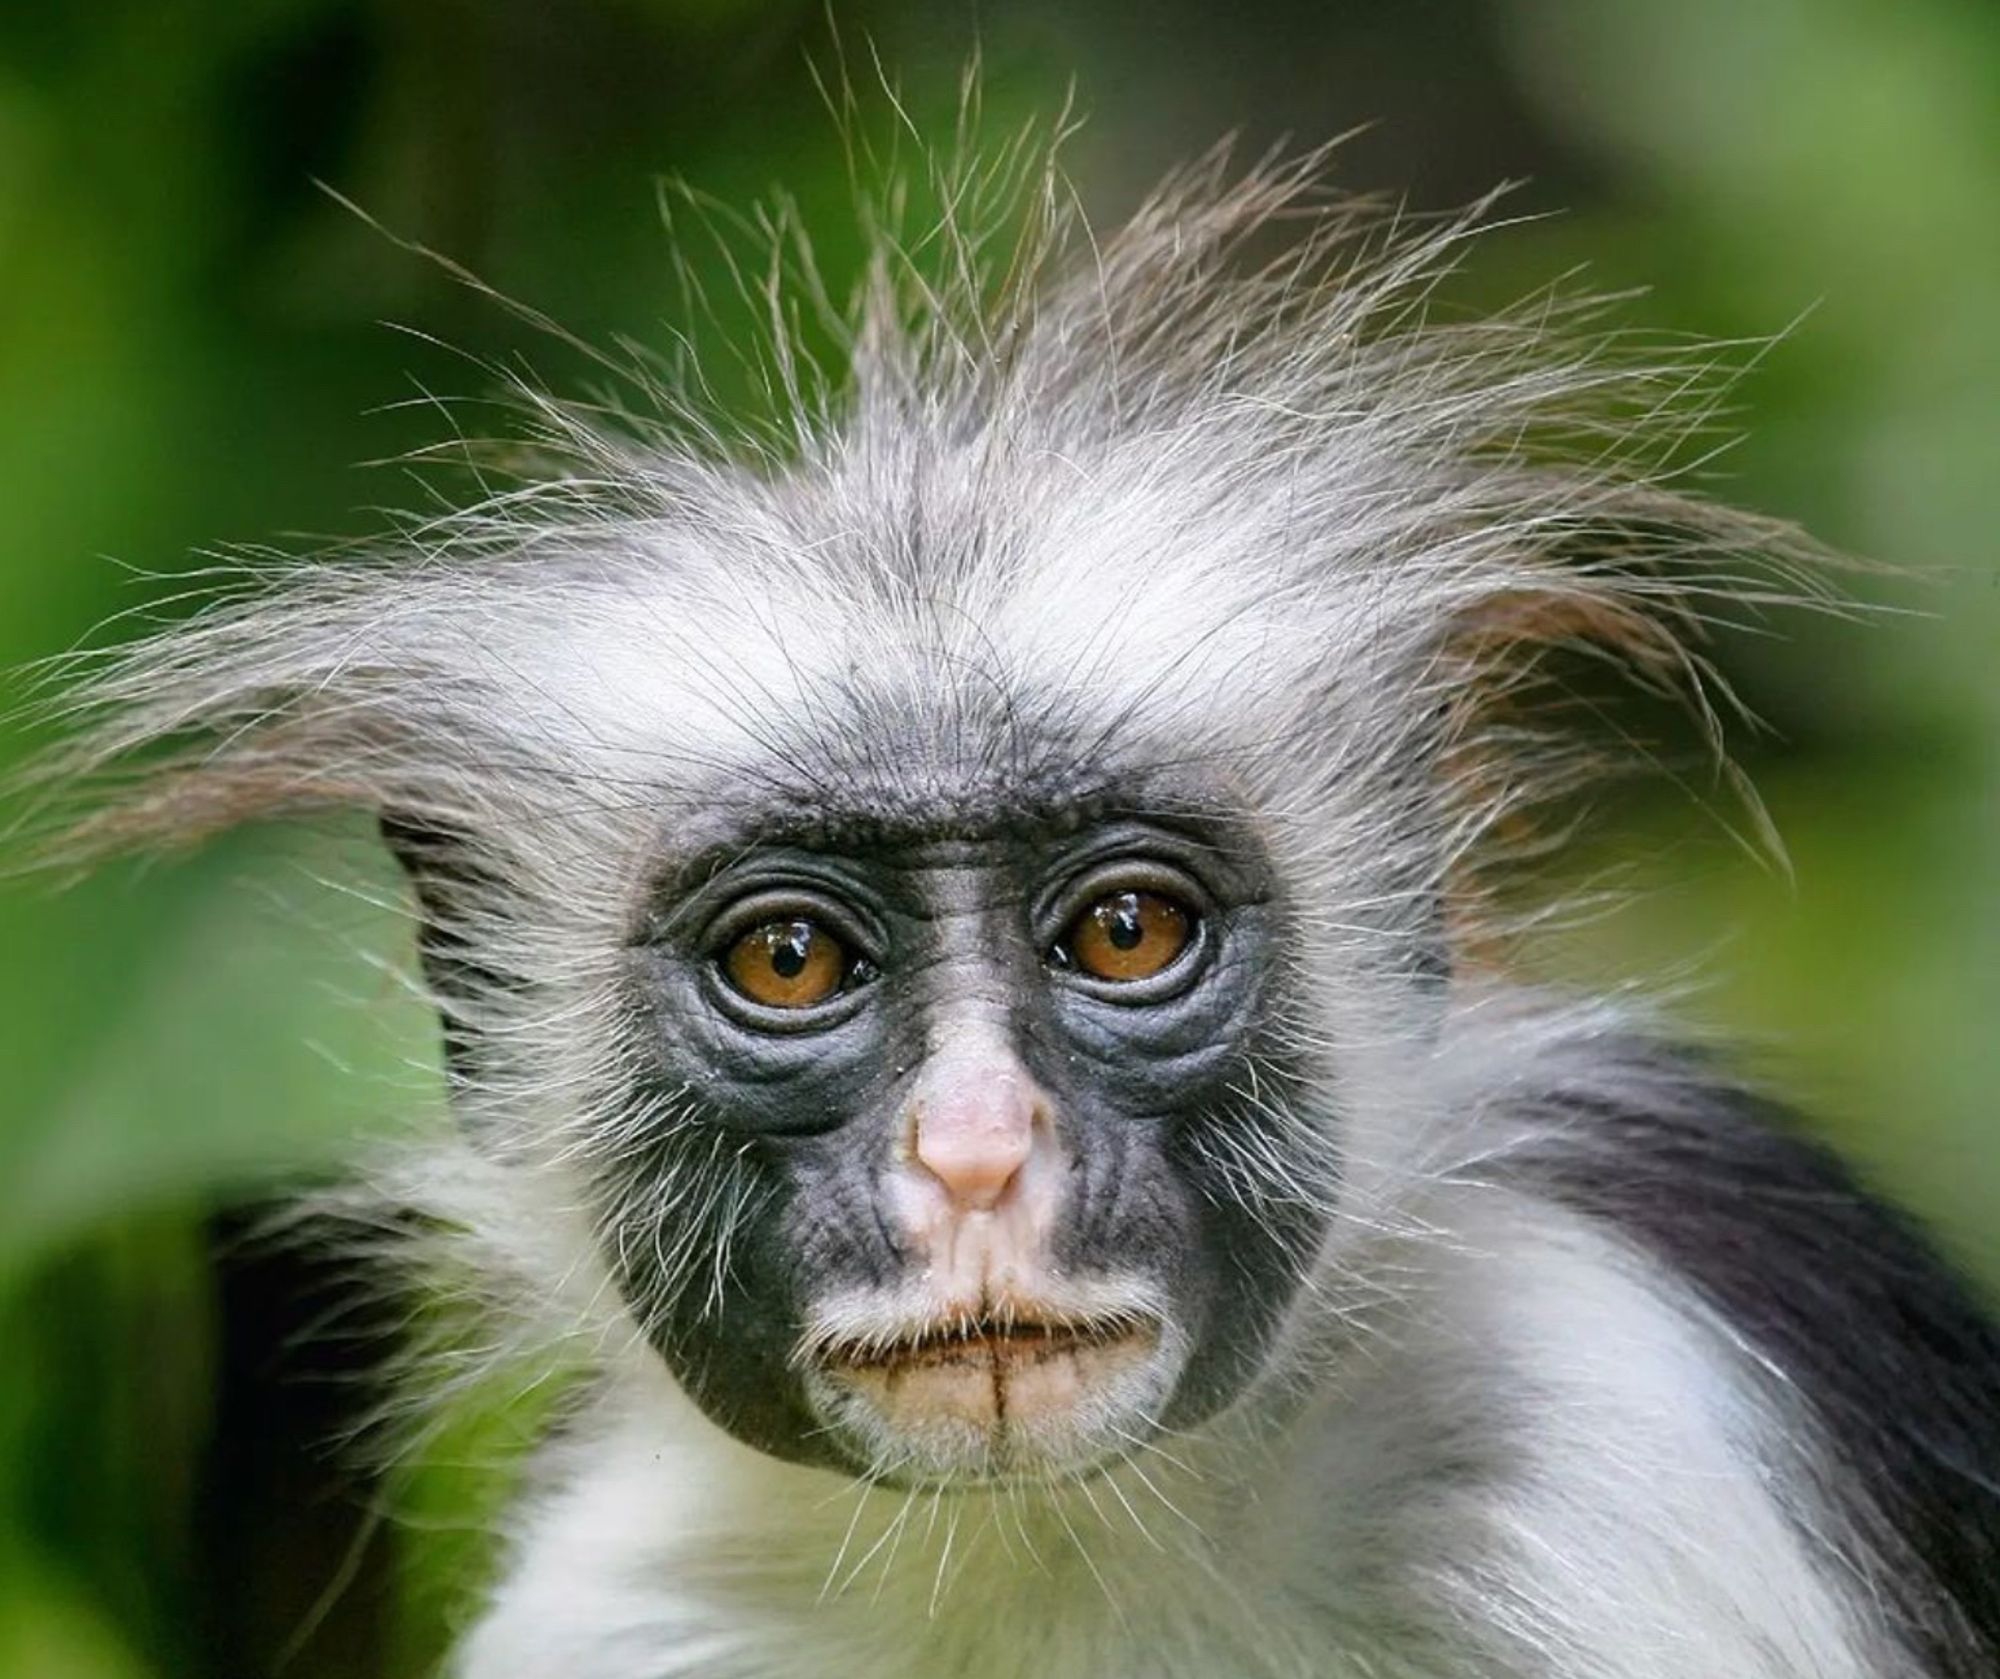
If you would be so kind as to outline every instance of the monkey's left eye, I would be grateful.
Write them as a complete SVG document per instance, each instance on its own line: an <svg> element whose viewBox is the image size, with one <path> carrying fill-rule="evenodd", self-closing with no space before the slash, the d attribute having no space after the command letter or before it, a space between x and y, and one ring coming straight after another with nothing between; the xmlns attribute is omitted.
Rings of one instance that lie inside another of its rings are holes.
<svg viewBox="0 0 2000 1679"><path fill-rule="evenodd" d="M1056 965L1073 968L1102 981L1128 983L1148 979L1165 971L1183 954L1194 936L1195 918L1191 910L1173 898L1157 892L1130 890L1110 892L1091 903L1076 917L1050 954Z"/></svg>
<svg viewBox="0 0 2000 1679"><path fill-rule="evenodd" d="M788 1010L812 1008L871 975L867 964L818 922L799 917L762 922L734 940L721 957L722 970L732 988L750 1001L769 1008Z"/></svg>

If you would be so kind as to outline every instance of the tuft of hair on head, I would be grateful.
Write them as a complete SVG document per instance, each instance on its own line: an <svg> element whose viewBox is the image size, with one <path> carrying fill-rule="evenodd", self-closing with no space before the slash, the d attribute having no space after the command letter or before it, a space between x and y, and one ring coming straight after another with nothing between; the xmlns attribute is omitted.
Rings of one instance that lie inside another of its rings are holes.
<svg viewBox="0 0 2000 1679"><path fill-rule="evenodd" d="M1361 651L1401 711L1381 737L1443 770L1443 822L1465 862L1533 809L1616 767L1601 738L1573 738L1551 719L1572 652L1605 661L1643 688L1689 702L1719 754L1728 691L1701 651L1714 620L1830 598L1827 555L1789 524L1716 506L1684 488L1735 374L1733 348L1608 325L1608 300L1546 291L1482 318L1458 318L1439 296L1500 197L1436 218L1325 186L1331 146L1234 169L1224 146L1174 174L1114 233L1089 229L1057 160L1067 121L992 145L859 160L881 176L860 196L868 259L841 303L787 203L734 218L685 189L676 201L729 257L743 302L736 403L723 406L713 357L596 351L522 309L613 384L599 400L566 401L515 368L496 369L512 434L428 451L473 464L481 494L368 546L319 557L247 557L200 579L201 610L133 641L48 661L35 719L64 736L26 775L44 855L77 862L129 849L191 845L238 824L348 806L497 852L523 803L620 797L533 705L562 706L544 675L510 660L617 606L639 571L686 584L687 620L669 654L697 645L719 568L895 605L946 596L1005 564L1003 541L787 553L807 497L821 497L831 539L921 472L1023 497L1022 470L1130 475L1119 501L1150 494L1186 522L1246 513L1257 535L1286 531L1247 584L1311 631L1335 594L1371 592L1381 646ZM1256 563L1233 551L1179 562L1210 574ZM699 768L700 741L661 741L659 755ZM716 314L685 263L691 313Z"/></svg>

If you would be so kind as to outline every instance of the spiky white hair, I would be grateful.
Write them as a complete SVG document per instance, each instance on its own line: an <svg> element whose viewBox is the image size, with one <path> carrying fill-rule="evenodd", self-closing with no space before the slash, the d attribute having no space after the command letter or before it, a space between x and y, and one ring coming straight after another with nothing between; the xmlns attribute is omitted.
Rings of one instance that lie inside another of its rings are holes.
<svg viewBox="0 0 2000 1679"><path fill-rule="evenodd" d="M1045 155L1022 142L988 163L935 164L938 220L911 237L883 232L854 303L842 313L779 221L761 345L770 416L736 423L704 402L702 373L623 365L630 401L616 415L513 381L529 464L517 478L360 556L247 562L194 618L82 664L57 711L75 741L42 766L50 785L117 789L69 835L83 850L190 841L242 821L354 805L457 848L443 912L493 985L444 999L484 1020L594 979L593 961L637 915L647 861L674 823L723 788L830 796L893 759L906 781L936 761L1031 780L1039 768L1164 761L1226 765L1327 920L1328 954L1380 955L1444 897L1469 944L1482 923L1476 867L1520 833L1519 818L1615 766L1601 734L1565 732L1550 649L1585 650L1693 703L1714 734L1716 684L1698 648L1706 620L1815 592L1817 554L1795 529L1683 494L1673 471L1728 383L1717 350L1599 328L1601 304L1544 293L1482 319L1445 319L1434 297L1491 207L1431 221L1323 190L1324 153L1231 174L1223 151L1171 180L1115 235L1090 237ZM807 346L832 333L850 376L823 377ZM1014 206L1014 238L998 242L994 204Z"/></svg>

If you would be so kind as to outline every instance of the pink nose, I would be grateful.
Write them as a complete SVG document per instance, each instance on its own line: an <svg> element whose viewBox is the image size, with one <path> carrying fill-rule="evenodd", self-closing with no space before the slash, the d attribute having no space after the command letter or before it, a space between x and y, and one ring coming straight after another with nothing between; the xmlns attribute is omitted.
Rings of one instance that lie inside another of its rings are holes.
<svg viewBox="0 0 2000 1679"><path fill-rule="evenodd" d="M1010 1060L982 1060L935 1069L915 1103L914 1156L962 1209L986 1211L999 1207L1031 1154L1041 1098L1032 1080Z"/></svg>

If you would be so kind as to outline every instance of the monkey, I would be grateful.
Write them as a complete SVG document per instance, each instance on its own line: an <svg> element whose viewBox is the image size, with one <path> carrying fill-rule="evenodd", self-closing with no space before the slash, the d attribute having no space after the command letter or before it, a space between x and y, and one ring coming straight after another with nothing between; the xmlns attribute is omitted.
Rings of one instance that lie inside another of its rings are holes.
<svg viewBox="0 0 2000 1679"><path fill-rule="evenodd" d="M252 564L199 613L92 659L56 703L72 732L41 774L84 799L66 855L192 844L239 823L361 811L407 875L419 985L438 1013L453 1120L357 1175L358 1204L400 1208L409 1265L474 1315L493 1371L564 1372L564 1399L503 1527L504 1562L451 1661L456 1679L1195 1679L1973 1679L2000 1671L2000 1329L1932 1242L1752 1081L1633 996L1578 994L1526 976L1508 953L1536 924L1498 884L1575 797L1621 767L1568 706L1579 660L1689 705L1718 755L1727 695L1703 639L1715 617L1816 598L1825 556L1794 527L1705 500L1668 463L1715 399L1712 351L1636 341L1582 298L1446 319L1431 299L1490 212L1426 220L1332 191L1312 154L1180 170L1114 233L1084 228L1048 163L1022 172L1023 230L1001 241L960 193L920 239L883 229L851 308L802 282L771 283L765 421L740 420L667 372L617 416L520 384L529 454L518 476L366 554ZM803 291L841 366L823 370L787 307Z"/></svg>

